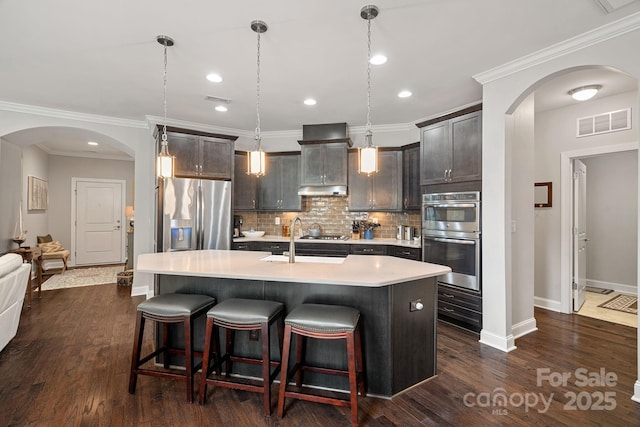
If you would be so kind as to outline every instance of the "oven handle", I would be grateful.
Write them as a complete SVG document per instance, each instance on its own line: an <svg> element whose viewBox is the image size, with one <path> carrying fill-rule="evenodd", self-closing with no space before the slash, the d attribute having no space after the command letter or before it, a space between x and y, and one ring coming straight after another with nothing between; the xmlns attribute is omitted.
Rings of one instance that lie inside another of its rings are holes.
<svg viewBox="0 0 640 427"><path fill-rule="evenodd" d="M435 238L425 237L425 239L429 240L433 240L438 242L447 243L453 243L465 245L475 245L477 241L471 240L450 239L448 238Z"/></svg>
<svg viewBox="0 0 640 427"><path fill-rule="evenodd" d="M447 208L451 207L456 208L474 208L478 205L474 203L458 204L448 204L430 203L426 203L423 205L430 207Z"/></svg>

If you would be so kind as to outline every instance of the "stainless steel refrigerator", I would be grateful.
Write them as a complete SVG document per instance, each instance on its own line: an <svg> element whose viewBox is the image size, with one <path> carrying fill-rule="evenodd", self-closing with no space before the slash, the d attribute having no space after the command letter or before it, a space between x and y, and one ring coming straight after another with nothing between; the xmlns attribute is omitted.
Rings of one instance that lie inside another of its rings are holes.
<svg viewBox="0 0 640 427"><path fill-rule="evenodd" d="M162 210L161 231L162 251L194 250L205 249L230 249L232 237L231 181L180 178L164 179L161 202Z"/></svg>

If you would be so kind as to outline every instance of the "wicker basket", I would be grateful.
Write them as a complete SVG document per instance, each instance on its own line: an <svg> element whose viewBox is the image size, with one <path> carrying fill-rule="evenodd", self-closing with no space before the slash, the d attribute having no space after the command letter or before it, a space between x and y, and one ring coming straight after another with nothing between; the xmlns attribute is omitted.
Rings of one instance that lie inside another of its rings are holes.
<svg viewBox="0 0 640 427"><path fill-rule="evenodd" d="M133 270L126 270L117 274L117 285L120 286L130 286L132 285L133 275Z"/></svg>

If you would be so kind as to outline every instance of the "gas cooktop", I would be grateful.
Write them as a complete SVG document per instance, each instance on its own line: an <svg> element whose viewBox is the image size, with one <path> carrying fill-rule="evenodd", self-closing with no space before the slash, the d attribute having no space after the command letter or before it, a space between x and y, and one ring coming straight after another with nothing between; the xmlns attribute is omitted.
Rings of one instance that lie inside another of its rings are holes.
<svg viewBox="0 0 640 427"><path fill-rule="evenodd" d="M305 235L301 237L300 238L300 239L311 240L348 240L349 238L348 236L342 235L325 235L315 236Z"/></svg>

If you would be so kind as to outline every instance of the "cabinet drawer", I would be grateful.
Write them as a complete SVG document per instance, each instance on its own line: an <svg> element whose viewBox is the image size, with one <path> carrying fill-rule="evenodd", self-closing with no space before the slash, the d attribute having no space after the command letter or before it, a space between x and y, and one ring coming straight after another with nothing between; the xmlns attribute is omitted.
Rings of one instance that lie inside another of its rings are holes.
<svg viewBox="0 0 640 427"><path fill-rule="evenodd" d="M259 245L259 250L264 251L272 252L272 254L277 255L282 255L284 252L289 250L289 243L281 242L261 242Z"/></svg>
<svg viewBox="0 0 640 427"><path fill-rule="evenodd" d="M478 312L482 313L482 297L478 294L458 289L453 288L449 286L438 284L438 301L444 303L452 304Z"/></svg>
<svg viewBox="0 0 640 427"><path fill-rule="evenodd" d="M454 319L465 324L469 325L471 330L479 331L482 326L482 313L443 301L439 299L438 302L438 313L439 317L445 317Z"/></svg>
<svg viewBox="0 0 640 427"><path fill-rule="evenodd" d="M409 259L419 261L421 261L421 248L411 248L396 246L391 246L390 249L390 255L397 257Z"/></svg>
<svg viewBox="0 0 640 427"><path fill-rule="evenodd" d="M355 244L350 247L350 254L367 255L387 255L387 247L383 245L361 245Z"/></svg>
<svg viewBox="0 0 640 427"><path fill-rule="evenodd" d="M250 251L257 250L257 246L256 242L235 242L231 245L232 250L246 250Z"/></svg>
<svg viewBox="0 0 640 427"><path fill-rule="evenodd" d="M349 245L345 244L317 243L296 243L295 247L296 255L321 256L338 257L346 257L349 253Z"/></svg>

